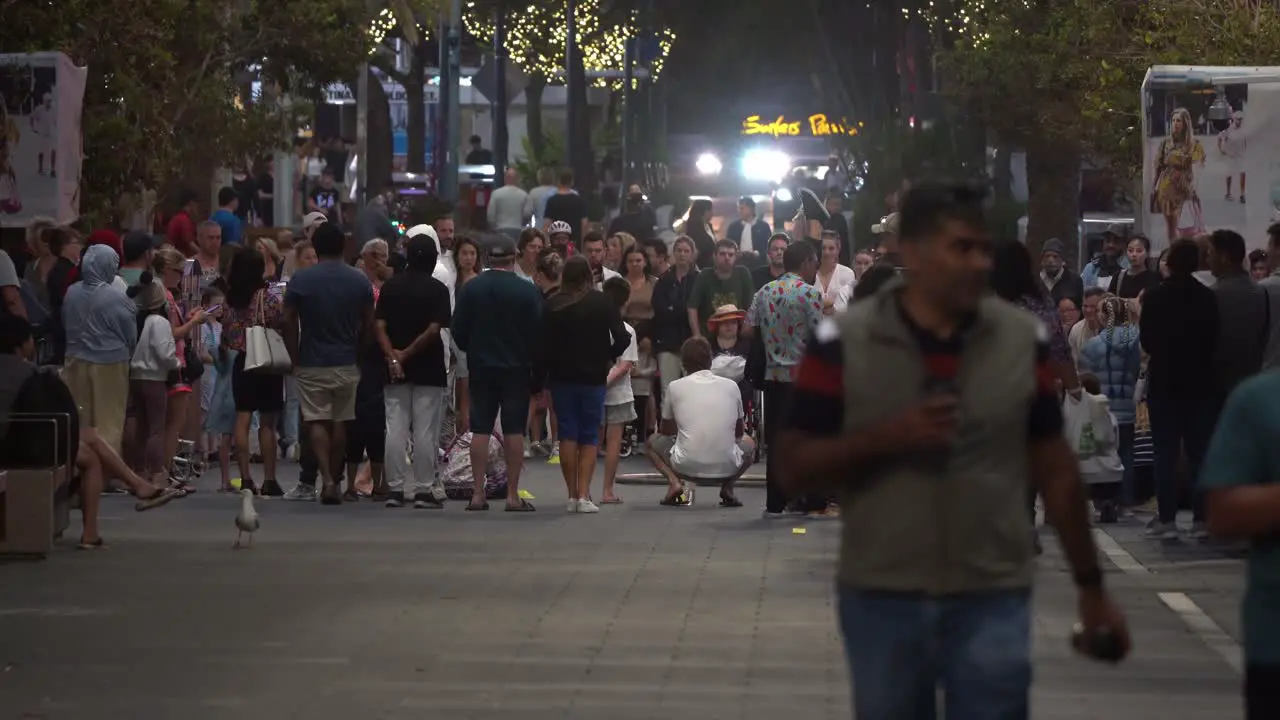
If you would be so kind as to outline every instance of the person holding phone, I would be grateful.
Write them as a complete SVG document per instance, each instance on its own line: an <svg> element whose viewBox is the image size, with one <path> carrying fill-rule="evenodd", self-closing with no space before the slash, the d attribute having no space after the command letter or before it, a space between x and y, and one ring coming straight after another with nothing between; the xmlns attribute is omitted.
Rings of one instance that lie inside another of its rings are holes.
<svg viewBox="0 0 1280 720"><path fill-rule="evenodd" d="M1032 484L1040 491L1077 585L1081 629L1076 647L1096 658L1118 662L1130 649L1125 617L1105 590L1076 459L1066 440L1044 324L1022 309L987 293L993 246L983 214L983 189L926 183L908 191L902 201L899 246L908 274L877 294L820 323L801 360L776 452L791 492L836 494L844 523L838 575L838 609L860 717L936 718L936 684L942 684L948 716L1027 718L1031 675L1031 586L1034 575L1033 526L1025 507Z"/></svg>

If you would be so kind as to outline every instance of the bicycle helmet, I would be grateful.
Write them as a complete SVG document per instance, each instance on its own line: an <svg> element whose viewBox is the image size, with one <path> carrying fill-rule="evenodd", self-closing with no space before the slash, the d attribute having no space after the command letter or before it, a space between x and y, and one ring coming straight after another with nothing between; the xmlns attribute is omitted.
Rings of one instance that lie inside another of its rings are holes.
<svg viewBox="0 0 1280 720"><path fill-rule="evenodd" d="M572 235L572 228L567 222L561 221L553 221L549 227L548 236L559 234Z"/></svg>

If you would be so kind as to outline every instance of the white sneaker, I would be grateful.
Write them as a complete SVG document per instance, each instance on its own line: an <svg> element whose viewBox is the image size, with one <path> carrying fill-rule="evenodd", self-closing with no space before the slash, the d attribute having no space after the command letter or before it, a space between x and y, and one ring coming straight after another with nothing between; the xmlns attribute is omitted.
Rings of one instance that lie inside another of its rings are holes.
<svg viewBox="0 0 1280 720"><path fill-rule="evenodd" d="M599 513L600 509L591 499L582 499L578 501L577 513L591 514Z"/></svg>
<svg viewBox="0 0 1280 720"><path fill-rule="evenodd" d="M1157 516L1147 527L1144 531L1144 535L1149 538L1163 540L1170 540L1177 539L1179 535L1176 524L1172 523L1160 523Z"/></svg>
<svg viewBox="0 0 1280 720"><path fill-rule="evenodd" d="M579 500L575 499L568 499L566 506L566 511L569 513L575 513L579 512Z"/></svg>
<svg viewBox="0 0 1280 720"><path fill-rule="evenodd" d="M559 442L557 441L551 445L551 449L549 454L549 458L552 458L558 461L560 454L560 449Z"/></svg>

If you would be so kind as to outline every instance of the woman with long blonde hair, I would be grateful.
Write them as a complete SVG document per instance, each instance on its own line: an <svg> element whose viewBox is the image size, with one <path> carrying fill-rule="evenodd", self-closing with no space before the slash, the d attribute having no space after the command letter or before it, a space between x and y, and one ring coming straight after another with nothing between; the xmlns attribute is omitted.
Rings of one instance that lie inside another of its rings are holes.
<svg viewBox="0 0 1280 720"><path fill-rule="evenodd" d="M1193 233L1203 231L1199 198L1194 187L1194 166L1204 167L1205 161L1205 152L1201 142L1195 139L1192 119L1189 110L1177 107L1172 113L1169 137L1161 141L1157 154L1154 185L1152 189L1151 210L1164 216L1168 242L1172 243L1179 237L1180 229L1178 224L1184 205L1188 202L1193 202L1194 226L1189 228Z"/></svg>

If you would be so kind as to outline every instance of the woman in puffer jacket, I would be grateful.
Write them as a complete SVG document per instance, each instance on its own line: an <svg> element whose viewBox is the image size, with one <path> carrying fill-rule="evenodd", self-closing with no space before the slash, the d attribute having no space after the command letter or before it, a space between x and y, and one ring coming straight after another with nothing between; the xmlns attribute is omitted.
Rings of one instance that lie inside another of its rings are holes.
<svg viewBox="0 0 1280 720"><path fill-rule="evenodd" d="M1116 418L1119 438L1118 448L1124 471L1121 489L1121 504L1127 506L1134 503L1134 482L1133 455L1135 416L1135 390L1141 366L1141 351L1138 326L1132 320L1127 302L1117 296L1107 296L1100 305L1098 311L1103 329L1097 335L1086 342L1081 352L1081 372L1094 374L1100 381L1102 392L1108 398L1110 410Z"/></svg>

